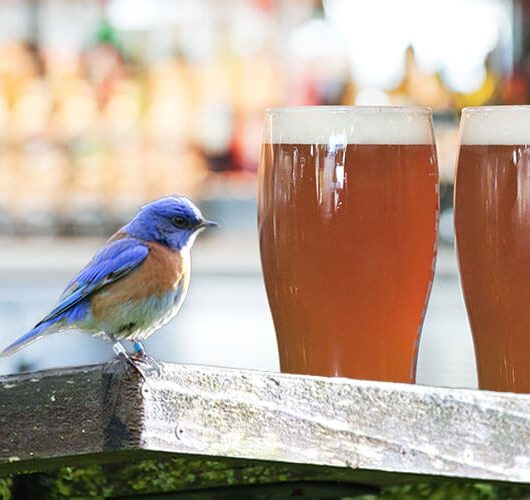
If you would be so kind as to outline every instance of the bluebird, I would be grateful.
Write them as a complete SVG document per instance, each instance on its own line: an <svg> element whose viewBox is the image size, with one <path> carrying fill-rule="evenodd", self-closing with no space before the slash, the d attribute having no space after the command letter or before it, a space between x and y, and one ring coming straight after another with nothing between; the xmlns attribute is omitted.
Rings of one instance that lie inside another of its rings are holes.
<svg viewBox="0 0 530 500"><path fill-rule="evenodd" d="M136 362L144 362L152 367L157 364L145 351L142 341L168 322L177 314L185 298L190 282L190 250L198 234L206 228L218 224L205 219L197 207L188 198L177 196L168 196L144 205L132 220L113 235L66 287L53 310L25 334L0 353L0 357L8 356L39 339L53 333L74 329L112 341L114 352L143 374ZM131 340L135 354L131 358L122 344L123 340Z"/></svg>

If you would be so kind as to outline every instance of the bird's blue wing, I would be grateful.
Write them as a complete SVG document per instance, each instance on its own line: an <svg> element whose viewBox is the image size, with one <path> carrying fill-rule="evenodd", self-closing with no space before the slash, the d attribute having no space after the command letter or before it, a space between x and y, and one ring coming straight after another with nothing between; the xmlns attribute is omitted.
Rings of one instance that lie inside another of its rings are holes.
<svg viewBox="0 0 530 500"><path fill-rule="evenodd" d="M148 255L149 249L145 244L138 240L129 238L124 238L113 242L104 247L97 253L89 264L70 282L61 296L59 302L51 312L36 325L37 326L43 323L49 323L95 292L103 287L120 279L138 268Z"/></svg>
<svg viewBox="0 0 530 500"><path fill-rule="evenodd" d="M31 330L10 345L0 353L0 357L8 356L45 335L48 329L59 321L66 319L72 320L80 315L85 315L87 304L82 302L92 294L103 287L118 280L138 268L148 255L150 249L139 240L124 238L109 243L98 252L87 266L70 282L61 296L56 307Z"/></svg>

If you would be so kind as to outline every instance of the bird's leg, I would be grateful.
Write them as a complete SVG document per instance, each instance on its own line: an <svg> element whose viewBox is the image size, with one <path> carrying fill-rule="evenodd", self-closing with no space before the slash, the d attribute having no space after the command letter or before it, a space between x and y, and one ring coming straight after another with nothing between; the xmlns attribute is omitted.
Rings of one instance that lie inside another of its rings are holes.
<svg viewBox="0 0 530 500"><path fill-rule="evenodd" d="M136 354L139 358L143 358L147 355L144 348L143 344L139 341L131 340L132 344L133 342L133 347Z"/></svg>
<svg viewBox="0 0 530 500"><path fill-rule="evenodd" d="M109 337L113 343L112 347L114 352L120 360L125 363L125 367L128 372L132 369L138 373L145 381L146 375L141 369L134 361L129 355L126 350L120 342L112 335L108 334Z"/></svg>
<svg viewBox="0 0 530 500"><path fill-rule="evenodd" d="M132 339L131 342L132 342L135 353L132 357L134 361L142 363L148 365L151 371L154 371L159 377L161 374L161 368L159 364L153 357L146 353L143 345L140 341Z"/></svg>

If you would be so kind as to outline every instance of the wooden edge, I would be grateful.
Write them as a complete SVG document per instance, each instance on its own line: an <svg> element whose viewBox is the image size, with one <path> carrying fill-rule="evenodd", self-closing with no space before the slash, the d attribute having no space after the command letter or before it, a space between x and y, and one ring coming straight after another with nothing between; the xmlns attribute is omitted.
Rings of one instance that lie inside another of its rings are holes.
<svg viewBox="0 0 530 500"><path fill-rule="evenodd" d="M115 453L132 451L175 454L179 458L230 459L308 466L330 467L354 475L367 470L385 476L438 477L530 483L530 396L333 378L299 376L162 363L162 376L149 378L145 384L139 377L125 373L120 365L112 364L37 372L0 378L0 471L37 470L65 457L91 457L102 462Z"/></svg>

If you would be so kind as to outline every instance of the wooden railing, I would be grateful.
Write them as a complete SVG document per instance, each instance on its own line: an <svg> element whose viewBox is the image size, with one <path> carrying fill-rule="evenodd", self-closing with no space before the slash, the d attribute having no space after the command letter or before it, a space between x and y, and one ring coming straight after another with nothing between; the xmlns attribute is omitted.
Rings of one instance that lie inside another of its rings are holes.
<svg viewBox="0 0 530 500"><path fill-rule="evenodd" d="M463 479L470 481L500 481L510 483L530 483L530 396L333 378L310 377L163 363L161 376L150 376L145 383L138 375L126 373L119 362L108 364L19 374L0 378L0 477L9 478L0 484L0 491L11 491L15 498L58 491L62 494L117 496L182 492L184 498L212 498L213 492L230 491L233 498L281 498L284 491L310 498L352 496L357 493L376 491L383 485Z"/></svg>

